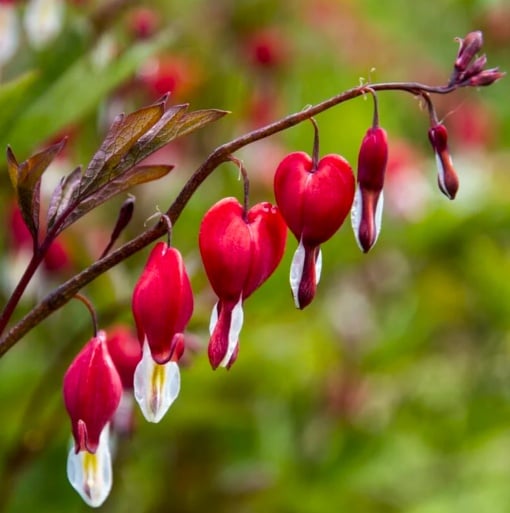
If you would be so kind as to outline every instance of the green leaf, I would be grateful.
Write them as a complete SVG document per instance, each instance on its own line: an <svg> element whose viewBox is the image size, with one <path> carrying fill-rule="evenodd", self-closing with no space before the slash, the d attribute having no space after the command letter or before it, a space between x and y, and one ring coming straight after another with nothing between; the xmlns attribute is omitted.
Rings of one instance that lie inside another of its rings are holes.
<svg viewBox="0 0 510 513"><path fill-rule="evenodd" d="M59 228L59 232L73 223L90 211L113 197L129 189L134 186L156 180L163 177L171 171L174 166L170 165L150 165L146 166L140 166L131 168L120 176L108 182L100 189L86 197L67 217Z"/></svg>
<svg viewBox="0 0 510 513"><path fill-rule="evenodd" d="M26 97L28 92L38 77L38 73L32 71L24 74L11 81L4 84L0 87L0 134L3 134L7 131L26 102Z"/></svg>
<svg viewBox="0 0 510 513"><path fill-rule="evenodd" d="M126 116L122 114L113 122L103 143L92 159L83 176L79 194L84 194L91 190L99 188L124 170L124 166L119 167L116 174L114 169L128 151L162 116L164 112L164 103L158 103L138 110Z"/></svg>
<svg viewBox="0 0 510 513"><path fill-rule="evenodd" d="M48 138L64 127L80 119L95 108L108 92L131 75L138 67L144 61L159 49L168 45L170 39L169 34L165 33L160 37L147 42L139 43L131 46L114 60L104 67L96 63L92 52L80 58L74 63L41 95L32 103L26 106L21 110L7 133L3 134L2 140L5 146L9 143L20 152L25 152L38 143ZM37 126L37 132L33 131Z"/></svg>

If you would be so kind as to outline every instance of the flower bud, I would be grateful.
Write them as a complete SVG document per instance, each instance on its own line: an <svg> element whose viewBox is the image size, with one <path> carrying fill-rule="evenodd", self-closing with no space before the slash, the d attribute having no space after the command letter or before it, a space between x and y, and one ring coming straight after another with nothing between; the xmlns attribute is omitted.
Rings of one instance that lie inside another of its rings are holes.
<svg viewBox="0 0 510 513"><path fill-rule="evenodd" d="M445 126L441 124L437 124L429 129L428 133L429 139L435 153L438 176L438 183L441 191L450 199L454 199L458 190L459 185L459 181L453 165L451 157L448 150L448 146L447 142L448 138L447 130Z"/></svg>
<svg viewBox="0 0 510 513"><path fill-rule="evenodd" d="M193 309L193 299L191 285L180 253L175 248L169 248L166 243L160 242L153 249L133 292L132 305L139 341L142 346L143 353L134 375L134 395L146 419L151 422L159 422L180 392L180 375L177 363L184 350L184 338L183 333L191 317Z"/></svg>
<svg viewBox="0 0 510 513"><path fill-rule="evenodd" d="M383 187L388 154L387 136L385 130L377 126L368 129L362 142L358 157L357 187L351 217L353 229L358 245L363 252L368 252L377 240L381 227L383 204Z"/></svg>
<svg viewBox="0 0 510 513"><path fill-rule="evenodd" d="M87 343L71 364L64 377L63 387L64 401L71 420L74 443L74 447L69 451L67 468L68 478L72 485L89 505L97 507L105 500L109 493L112 483L111 460L108 436L108 426L120 402L122 391L122 385L120 377L107 350L105 333L101 331Z"/></svg>
<svg viewBox="0 0 510 513"><path fill-rule="evenodd" d="M465 38L457 38L457 40L460 44L458 54L454 64L455 69L459 72L465 71L469 64L474 57L480 50L483 44L483 35L481 31L474 31L467 34Z"/></svg>

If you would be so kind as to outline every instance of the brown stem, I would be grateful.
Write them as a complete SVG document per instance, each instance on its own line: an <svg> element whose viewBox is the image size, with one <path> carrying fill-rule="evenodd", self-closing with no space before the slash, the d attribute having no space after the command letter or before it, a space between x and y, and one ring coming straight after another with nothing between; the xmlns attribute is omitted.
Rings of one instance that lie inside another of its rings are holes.
<svg viewBox="0 0 510 513"><path fill-rule="evenodd" d="M248 222L249 201L249 197L250 185L248 174L244 165L242 161L234 156L230 155L229 160L236 164L241 174L243 181L243 213L244 221Z"/></svg>
<svg viewBox="0 0 510 513"><path fill-rule="evenodd" d="M431 86L415 82L391 82L357 86L299 112L294 113L265 126L242 135L216 148L198 168L186 183L166 213L174 225L189 200L205 179L222 163L228 160L232 153L252 143L294 126L339 104L365 94L368 88L377 91L402 91L415 95L420 95L424 93L447 94L457 89L458 85L442 86ZM49 294L24 317L0 338L0 358L27 333L51 314L69 301L79 290L102 274L150 244L165 233L166 229L165 223L161 222L149 229L90 266L64 283Z"/></svg>

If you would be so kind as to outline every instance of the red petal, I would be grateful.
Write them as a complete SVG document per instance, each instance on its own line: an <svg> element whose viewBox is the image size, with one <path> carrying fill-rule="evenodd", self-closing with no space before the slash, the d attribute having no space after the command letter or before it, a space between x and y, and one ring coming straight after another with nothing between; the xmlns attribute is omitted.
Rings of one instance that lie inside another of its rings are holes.
<svg viewBox="0 0 510 513"><path fill-rule="evenodd" d="M276 201L287 224L298 240L302 240L305 245L315 247L326 241L340 228L351 208L354 196L355 183L351 168L347 161L340 156L331 154L322 158L314 170L311 158L306 153L298 152L289 155L281 162L276 171L274 184Z"/></svg>
<svg viewBox="0 0 510 513"><path fill-rule="evenodd" d="M175 334L183 332L192 315L193 307L193 300L190 282L180 253L175 248L170 248L164 243L160 242L153 249L142 274L134 289L132 301L132 307L140 343L146 338L150 347L152 356L157 363L163 364L170 360L173 352L172 341Z"/></svg>
<svg viewBox="0 0 510 513"><path fill-rule="evenodd" d="M122 390L122 385L120 377L106 348L104 332L100 332L97 337L92 338L79 353L69 367L64 377L63 390L65 405L71 419L73 434L76 446L76 452L84 449L94 454L98 445L101 432L105 426L111 419L117 408L121 398Z"/></svg>

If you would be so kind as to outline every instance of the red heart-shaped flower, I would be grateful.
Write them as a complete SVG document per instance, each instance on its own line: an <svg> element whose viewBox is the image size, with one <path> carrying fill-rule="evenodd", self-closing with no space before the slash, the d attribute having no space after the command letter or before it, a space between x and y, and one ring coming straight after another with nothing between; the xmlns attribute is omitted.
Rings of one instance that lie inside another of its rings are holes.
<svg viewBox="0 0 510 513"><path fill-rule="evenodd" d="M209 357L214 369L220 364L230 368L237 355L238 336L242 325L242 302L256 290L275 270L283 256L286 239L286 225L277 208L269 203L259 203L246 212L242 205L234 198L225 198L214 205L204 216L199 233L199 247L207 276L219 300L213 311L210 330Z"/></svg>

